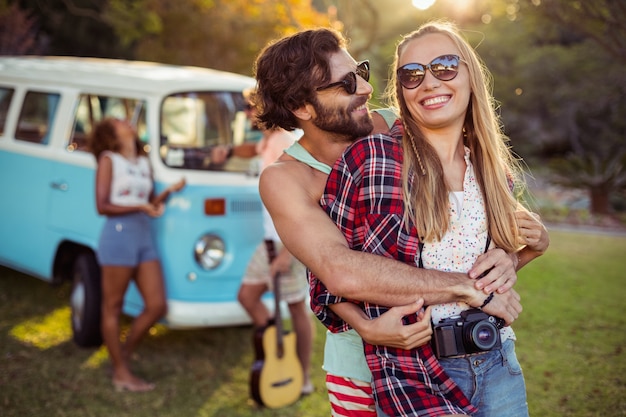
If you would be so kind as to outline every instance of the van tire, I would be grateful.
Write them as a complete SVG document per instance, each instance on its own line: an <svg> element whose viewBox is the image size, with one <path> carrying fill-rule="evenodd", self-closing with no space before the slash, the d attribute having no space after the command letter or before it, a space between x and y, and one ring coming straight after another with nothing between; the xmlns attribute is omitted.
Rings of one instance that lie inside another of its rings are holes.
<svg viewBox="0 0 626 417"><path fill-rule="evenodd" d="M79 346L84 347L96 347L102 345L102 340L100 323L101 319L101 301L100 268L93 253L89 252L83 252L76 257L74 261L72 273L73 281L72 291L70 296L71 316L71 322L74 342Z"/></svg>

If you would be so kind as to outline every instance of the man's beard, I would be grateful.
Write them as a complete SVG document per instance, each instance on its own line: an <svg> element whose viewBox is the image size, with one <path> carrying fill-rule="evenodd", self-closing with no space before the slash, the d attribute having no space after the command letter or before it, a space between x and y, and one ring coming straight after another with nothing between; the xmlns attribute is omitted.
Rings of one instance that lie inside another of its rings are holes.
<svg viewBox="0 0 626 417"><path fill-rule="evenodd" d="M334 108L323 106L318 100L314 100L312 104L315 109L317 117L312 121L315 126L322 130L332 133L332 134L345 136L352 140L369 135L373 129L373 121L369 113L356 120L353 120L352 113L355 108L361 106L363 103L345 108Z"/></svg>

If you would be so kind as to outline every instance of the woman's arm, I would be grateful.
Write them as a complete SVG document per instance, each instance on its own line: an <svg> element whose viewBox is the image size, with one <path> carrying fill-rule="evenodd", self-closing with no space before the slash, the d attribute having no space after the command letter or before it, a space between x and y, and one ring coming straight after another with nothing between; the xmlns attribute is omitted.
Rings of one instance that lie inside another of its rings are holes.
<svg viewBox="0 0 626 417"><path fill-rule="evenodd" d="M186 184L185 178L183 178L176 183L171 185L164 190L158 195L151 199L151 203L155 206L158 206L166 201L170 194L176 192L180 191Z"/></svg>
<svg viewBox="0 0 626 417"><path fill-rule="evenodd" d="M431 310L429 306L425 311L421 311L424 303L421 298L417 302L402 306L393 307L377 318L370 320L358 305L347 302L331 305L330 309L356 330L363 340L372 345L380 345L409 350L423 345L429 342L432 334L431 319L430 314ZM403 325L403 316L418 314L419 321L414 324Z"/></svg>

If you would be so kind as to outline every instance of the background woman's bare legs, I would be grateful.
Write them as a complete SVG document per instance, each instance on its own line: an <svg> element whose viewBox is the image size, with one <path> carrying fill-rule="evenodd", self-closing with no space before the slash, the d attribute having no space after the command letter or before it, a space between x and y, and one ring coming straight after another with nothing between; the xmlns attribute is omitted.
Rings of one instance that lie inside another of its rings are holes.
<svg viewBox="0 0 626 417"><path fill-rule="evenodd" d="M124 344L120 341L120 319L124 296L135 271L133 267L111 266L102 266L102 316L101 329L104 341L108 350L113 369L112 381L117 390L146 391L153 389L154 385L139 378L132 373L129 366L129 358L139 342L153 324L161 318L166 312L165 292L161 270L158 260L141 263L137 270L136 284L143 298L145 307L141 314L134 320Z"/></svg>

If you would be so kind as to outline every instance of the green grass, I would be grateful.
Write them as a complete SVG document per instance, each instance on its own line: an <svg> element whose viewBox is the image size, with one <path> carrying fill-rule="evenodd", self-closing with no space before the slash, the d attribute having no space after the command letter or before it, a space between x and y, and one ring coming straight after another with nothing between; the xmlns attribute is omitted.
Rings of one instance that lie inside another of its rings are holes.
<svg viewBox="0 0 626 417"><path fill-rule="evenodd" d="M517 288L522 296L524 311L518 322L514 325L518 337L517 352L525 372L531 415L538 416L626 416L626 308L626 284L624 280L626 268L626 238L553 232L551 236L551 246L546 254L520 272Z"/></svg>
<svg viewBox="0 0 626 417"><path fill-rule="evenodd" d="M321 369L324 332L318 324L313 361L313 377L318 391L291 406L278 410L258 409L248 397L248 378L253 356L250 327L188 330L170 330L158 325L140 347L134 366L139 374L158 383L155 392L136 394L114 392L107 376L107 358L104 349L81 349L72 344L67 303L70 286L52 287L34 278L0 267L0 415L5 417L20 416L117 416L149 417L156 416L196 417L213 416L328 416L330 412L324 388L324 374ZM525 372L531 416L626 416L626 314L624 310L626 295L626 238L561 232L551 232L551 248L546 255L525 268L520 274L517 287L522 297L524 312L514 326L518 337L517 352Z"/></svg>

